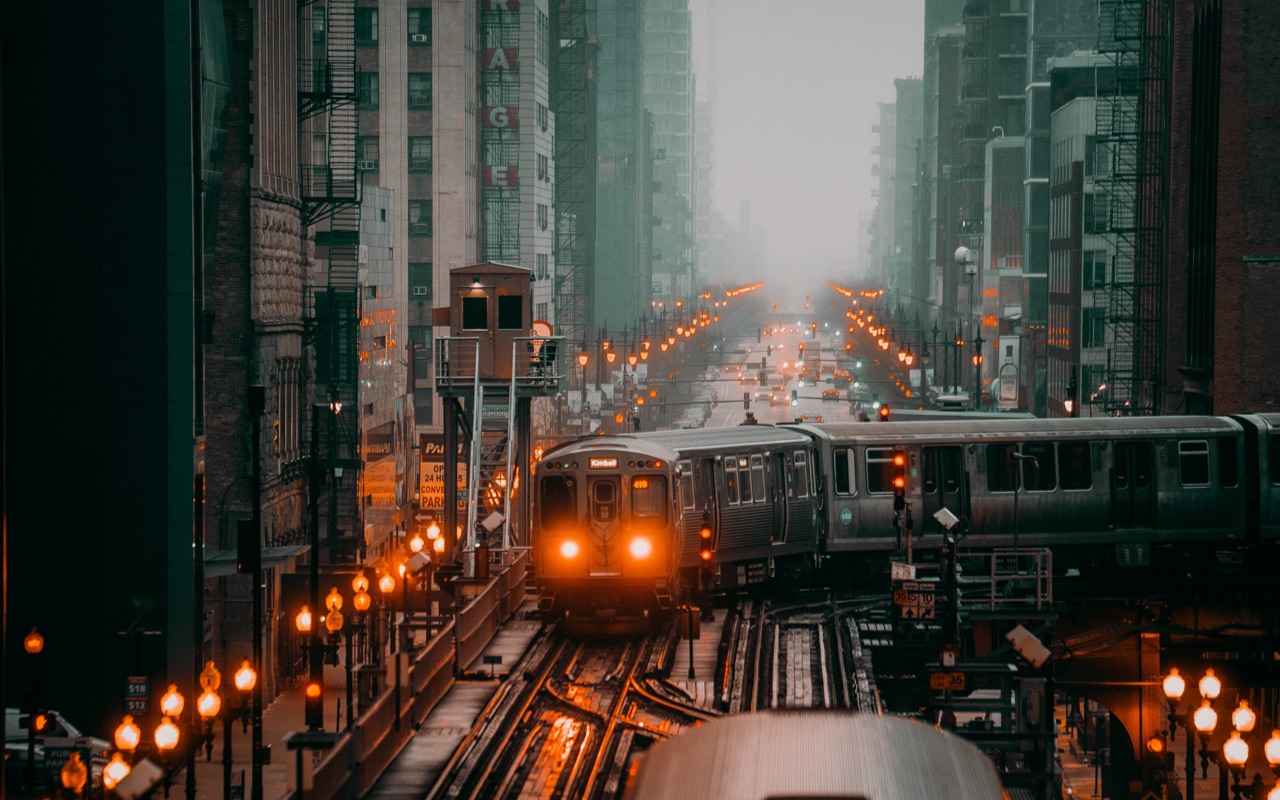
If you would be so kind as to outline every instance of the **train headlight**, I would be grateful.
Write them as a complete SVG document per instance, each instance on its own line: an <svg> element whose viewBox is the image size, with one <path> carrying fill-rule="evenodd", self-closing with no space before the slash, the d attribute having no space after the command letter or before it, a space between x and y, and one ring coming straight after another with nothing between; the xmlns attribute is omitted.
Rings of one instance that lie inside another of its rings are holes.
<svg viewBox="0 0 1280 800"><path fill-rule="evenodd" d="M564 558L569 559L575 558L579 553L580 548L577 542L572 540L567 540L562 543L560 547L560 553Z"/></svg>
<svg viewBox="0 0 1280 800"><path fill-rule="evenodd" d="M629 546L630 554L637 559L644 559L651 555L653 547L651 542L647 537L639 536L632 539Z"/></svg>

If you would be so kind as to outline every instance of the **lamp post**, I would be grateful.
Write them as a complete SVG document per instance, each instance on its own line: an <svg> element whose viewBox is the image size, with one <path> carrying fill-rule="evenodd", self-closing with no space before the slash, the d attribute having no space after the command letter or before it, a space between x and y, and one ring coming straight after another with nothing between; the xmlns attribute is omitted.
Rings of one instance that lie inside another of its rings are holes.
<svg viewBox="0 0 1280 800"><path fill-rule="evenodd" d="M23 639L23 647L27 657L27 663L29 687L29 698L25 706L27 713L27 754L23 777L23 783L28 790L35 790L36 776L34 757L36 735L44 726L47 716L39 707L41 701L39 664L38 660L44 646L44 638L34 627Z"/></svg>
<svg viewBox="0 0 1280 800"><path fill-rule="evenodd" d="M584 339L577 356L577 361L581 369L582 387L580 410L580 417L581 421L582 435L586 435L588 431L587 404L587 387L585 371L589 358L586 348L586 344Z"/></svg>
<svg viewBox="0 0 1280 800"><path fill-rule="evenodd" d="M982 366L984 358L982 350L983 340L979 331L975 336L974 341L974 353L972 360L975 370L975 380L974 384L975 402L974 404L975 410L981 411L982 407Z"/></svg>
<svg viewBox="0 0 1280 800"><path fill-rule="evenodd" d="M1075 364L1070 364L1070 374L1065 393L1064 409L1069 417L1078 417L1077 391L1078 387L1075 372Z"/></svg>

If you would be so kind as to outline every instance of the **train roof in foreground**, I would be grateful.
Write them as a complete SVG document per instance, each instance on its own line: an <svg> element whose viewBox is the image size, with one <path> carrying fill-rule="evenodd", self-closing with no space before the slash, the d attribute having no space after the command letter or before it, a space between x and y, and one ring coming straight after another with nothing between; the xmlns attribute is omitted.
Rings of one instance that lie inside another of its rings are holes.
<svg viewBox="0 0 1280 800"><path fill-rule="evenodd" d="M903 718L853 712L820 710L752 713L726 717L656 745L647 752L625 797L629 800L652 800L685 797L707 800L751 800L784 797L856 798L862 800L1001 800L1007 796L991 761L971 743L927 724Z"/></svg>

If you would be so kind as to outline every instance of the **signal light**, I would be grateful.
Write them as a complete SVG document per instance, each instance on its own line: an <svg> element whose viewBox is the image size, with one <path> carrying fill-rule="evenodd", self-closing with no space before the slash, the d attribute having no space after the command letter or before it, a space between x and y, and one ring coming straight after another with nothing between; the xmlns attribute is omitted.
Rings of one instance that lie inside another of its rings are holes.
<svg viewBox="0 0 1280 800"><path fill-rule="evenodd" d="M711 526L709 514L704 512L702 524L699 531L700 541L700 557L703 562L708 562L712 559L713 555L712 545L713 531Z"/></svg>
<svg viewBox="0 0 1280 800"><path fill-rule="evenodd" d="M906 476L906 467L907 459L905 453L899 451L894 453L893 460L893 473L892 482L894 489L894 512L900 512L906 507L905 492L907 483Z"/></svg>
<svg viewBox="0 0 1280 800"><path fill-rule="evenodd" d="M304 692L304 713L305 723L309 730L323 730L324 725L323 718L324 713L323 688L321 682L312 680L306 684Z"/></svg>
<svg viewBox="0 0 1280 800"><path fill-rule="evenodd" d="M886 405L881 405L877 412L880 421L889 421L891 412L889 407Z"/></svg>

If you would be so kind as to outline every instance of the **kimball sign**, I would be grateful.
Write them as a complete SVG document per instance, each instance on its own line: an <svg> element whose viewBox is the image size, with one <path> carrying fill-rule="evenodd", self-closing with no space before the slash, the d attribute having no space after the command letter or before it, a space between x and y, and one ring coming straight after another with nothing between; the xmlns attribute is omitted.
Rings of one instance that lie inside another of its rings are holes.
<svg viewBox="0 0 1280 800"><path fill-rule="evenodd" d="M422 434L420 440L420 507L425 510L443 511L445 499L445 481L444 438L443 434ZM463 457L462 444L460 441L456 458L458 466L457 473L457 500L458 508L465 512L466 506L466 465Z"/></svg>

